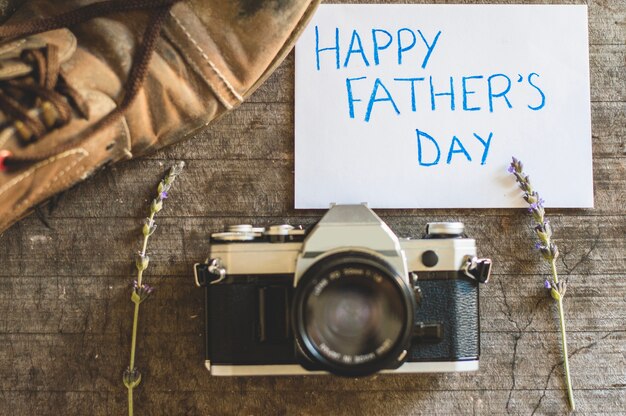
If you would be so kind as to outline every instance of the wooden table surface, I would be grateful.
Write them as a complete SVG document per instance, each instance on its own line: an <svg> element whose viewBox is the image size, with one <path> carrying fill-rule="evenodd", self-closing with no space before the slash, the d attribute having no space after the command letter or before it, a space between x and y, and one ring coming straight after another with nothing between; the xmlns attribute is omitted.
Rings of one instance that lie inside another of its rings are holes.
<svg viewBox="0 0 626 416"><path fill-rule="evenodd" d="M363 379L345 379L328 376L237 378L212 378L203 367L203 293L193 285L192 264L206 257L208 234L232 223L272 224L276 223L311 224L324 212L293 210L293 53L250 100L196 137L148 157L109 168L68 192L50 218L51 230L31 215L0 236L0 415L57 414L101 415L125 413L126 397L121 375L127 364L132 308L129 285L134 273L133 255L139 250L140 221L160 177L176 159L188 163L158 219L159 228L150 243L151 262L146 279L157 291L142 307L137 361L144 377L135 398L137 414L331 415L468 414L562 414L567 413L556 312L542 285L548 271L532 247L530 220L523 210L423 210L379 211L382 216L398 234L419 236L427 221L461 220L477 240L481 254L493 257L495 264L493 281L481 289L482 356L480 372L460 374L380 375ZM565 303L574 390L580 414L626 414L626 2L622 0L589 1L589 13L595 209L548 210L562 254L557 266L569 284Z"/></svg>

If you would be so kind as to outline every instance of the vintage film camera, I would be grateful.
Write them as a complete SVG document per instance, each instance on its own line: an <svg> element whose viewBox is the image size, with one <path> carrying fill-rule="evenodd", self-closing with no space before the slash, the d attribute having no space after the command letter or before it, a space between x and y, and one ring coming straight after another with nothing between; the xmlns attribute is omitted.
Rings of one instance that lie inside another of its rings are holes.
<svg viewBox="0 0 626 416"><path fill-rule="evenodd" d="M212 234L209 259L195 266L196 284L204 288L206 303L206 366L214 376L281 375L326 372L346 376L364 376L378 371L407 373L465 371L477 370L480 350L479 317L479 283L488 281L492 261L476 258L475 240L465 237L463 223L429 223L425 237L418 239L399 239L381 219L365 205L335 205L308 231L285 225L257 228L247 225L232 226L225 232Z"/></svg>

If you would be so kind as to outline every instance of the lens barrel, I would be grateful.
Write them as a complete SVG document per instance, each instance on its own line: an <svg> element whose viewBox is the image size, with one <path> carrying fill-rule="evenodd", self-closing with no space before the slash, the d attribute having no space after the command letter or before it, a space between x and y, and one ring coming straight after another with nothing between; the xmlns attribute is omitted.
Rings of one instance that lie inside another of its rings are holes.
<svg viewBox="0 0 626 416"><path fill-rule="evenodd" d="M395 368L402 363L403 352L408 348L413 327L415 304L413 293L406 279L401 277L395 270L379 257L362 251L346 251L322 258L307 270L298 282L294 295L292 311L292 323L298 346L302 354L319 368L341 376L365 376L387 368Z"/></svg>

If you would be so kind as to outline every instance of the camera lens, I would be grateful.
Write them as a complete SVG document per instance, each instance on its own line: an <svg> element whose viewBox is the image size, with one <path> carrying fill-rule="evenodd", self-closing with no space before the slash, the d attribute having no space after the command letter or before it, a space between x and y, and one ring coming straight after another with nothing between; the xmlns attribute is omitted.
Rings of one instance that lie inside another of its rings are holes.
<svg viewBox="0 0 626 416"><path fill-rule="evenodd" d="M414 301L407 283L385 262L370 254L359 252L346 252L324 258L312 266L302 277L298 283L294 297L293 322L298 344L306 357L326 370L339 375L353 376L366 375L387 368L399 365L397 358L408 343L413 322Z"/></svg>

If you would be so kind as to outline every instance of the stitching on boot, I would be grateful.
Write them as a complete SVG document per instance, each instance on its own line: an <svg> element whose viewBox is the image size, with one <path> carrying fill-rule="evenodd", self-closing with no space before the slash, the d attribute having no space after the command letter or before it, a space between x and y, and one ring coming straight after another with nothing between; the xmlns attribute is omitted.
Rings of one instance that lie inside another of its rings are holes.
<svg viewBox="0 0 626 416"><path fill-rule="evenodd" d="M202 71L188 55L184 54L181 44L174 39L170 37L169 40L174 45L183 53L187 59L187 64L190 65L197 75L203 79L207 85L213 92L220 103L229 110L234 108L232 104L225 99L216 89L214 85L212 85L211 81L203 75Z"/></svg>
<svg viewBox="0 0 626 416"><path fill-rule="evenodd" d="M219 78L225 85L230 92L239 102L244 102L243 98L234 88L217 68L205 52L178 18L174 14L171 10L170 14L179 27L182 29L186 36L200 53L204 60L208 63L210 67Z"/></svg>
<svg viewBox="0 0 626 416"><path fill-rule="evenodd" d="M84 148L79 148L66 151L38 163L30 169L12 180L0 188L0 196L8 190L30 176L39 169L52 163L60 159L76 154L81 154L82 156L67 167L52 180L44 190L48 189L54 181L64 174L67 171L73 167L81 160L88 156L89 154ZM23 201L20 205L24 203Z"/></svg>
<svg viewBox="0 0 626 416"><path fill-rule="evenodd" d="M124 149L123 147L123 153L128 159L132 159L134 157L132 151L132 139L128 122L128 118L127 120L128 115L123 115L120 119L122 127L123 133L126 139L126 144Z"/></svg>

